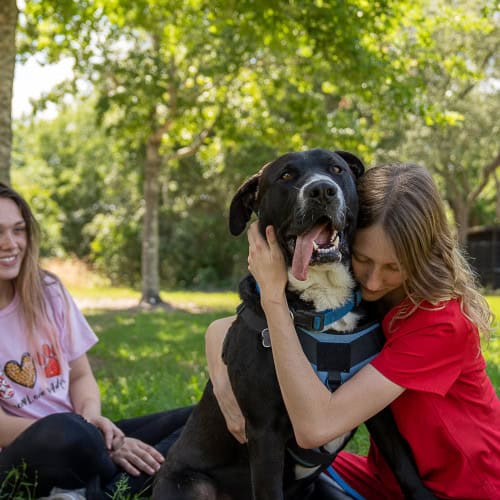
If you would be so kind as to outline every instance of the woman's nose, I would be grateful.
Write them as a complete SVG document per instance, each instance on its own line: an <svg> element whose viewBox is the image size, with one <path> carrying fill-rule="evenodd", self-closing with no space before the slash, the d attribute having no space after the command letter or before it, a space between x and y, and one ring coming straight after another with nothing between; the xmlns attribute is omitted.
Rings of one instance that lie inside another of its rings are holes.
<svg viewBox="0 0 500 500"><path fill-rule="evenodd" d="M380 289L382 284L382 280L381 275L379 270L375 269L370 269L365 276L364 286L371 291L376 291Z"/></svg>
<svg viewBox="0 0 500 500"><path fill-rule="evenodd" d="M0 248L7 249L14 248L16 245L15 239L13 233L10 231L6 231L1 235L0 236Z"/></svg>

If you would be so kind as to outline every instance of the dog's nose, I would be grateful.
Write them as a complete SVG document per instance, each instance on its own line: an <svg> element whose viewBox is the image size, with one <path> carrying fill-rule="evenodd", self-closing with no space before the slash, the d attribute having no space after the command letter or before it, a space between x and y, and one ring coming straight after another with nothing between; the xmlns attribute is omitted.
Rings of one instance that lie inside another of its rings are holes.
<svg viewBox="0 0 500 500"><path fill-rule="evenodd" d="M337 188L336 184L323 181L318 181L312 183L306 187L305 191L305 195L307 198L316 199L319 201L324 201L328 202L332 200L337 197L338 188Z"/></svg>

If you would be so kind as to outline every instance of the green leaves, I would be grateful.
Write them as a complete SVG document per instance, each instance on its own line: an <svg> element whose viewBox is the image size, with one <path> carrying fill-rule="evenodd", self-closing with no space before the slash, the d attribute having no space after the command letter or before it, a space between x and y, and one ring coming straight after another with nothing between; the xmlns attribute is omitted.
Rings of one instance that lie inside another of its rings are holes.
<svg viewBox="0 0 500 500"><path fill-rule="evenodd" d="M77 136L48 125L56 153L51 156L41 151L45 172L52 172L56 180L43 182L59 192L54 197L66 211L73 207L67 194L76 178L85 187L92 174L96 195L102 197L102 203L83 196L74 197L82 204L93 203L92 208L82 208L86 254L116 276L126 276L127 281L136 279L139 261L132 247L140 236L144 204L139 207L147 157L146 145L154 145L159 174L152 184L160 186L161 241L165 247L161 275L173 282L190 283L213 279L210 273L235 273L233 267L219 264L237 250L229 245L219 257L209 244L186 260L181 247L169 242L176 238L189 246L205 240L204 234L193 234L184 218L188 209L203 222L191 226L198 231L223 224L228 200L240 181L272 157L287 150L314 147L341 148L360 154L368 165L374 160L407 159L427 163L453 192L445 193L453 207L472 196L484 180L481 168L494 158L499 128L494 119L499 89L490 83L498 80L498 10L494 1L469 0L451 4L445 1L347 0L319 0L308 2L293 0L185 0L108 0L62 1L36 0L27 3L21 22L21 54L32 50L48 61L64 56L74 59L74 84L63 84L44 98L63 108L64 96L90 94L95 99L88 113L97 118L102 143L82 133L80 148ZM54 160L62 164L86 164L65 178ZM494 189L489 180L484 189L490 194L480 207L491 206ZM168 262L175 262L183 269L175 278ZM480 208L486 218L493 210ZM65 152L68 137L74 144ZM74 242L80 253L82 241Z"/></svg>

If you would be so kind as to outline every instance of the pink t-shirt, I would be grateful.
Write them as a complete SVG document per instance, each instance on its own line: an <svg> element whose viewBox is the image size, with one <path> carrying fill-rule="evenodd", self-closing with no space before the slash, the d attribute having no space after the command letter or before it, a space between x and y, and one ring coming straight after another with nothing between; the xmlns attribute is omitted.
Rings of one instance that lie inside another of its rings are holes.
<svg viewBox="0 0 500 500"><path fill-rule="evenodd" d="M69 294L63 291L60 284L46 277L45 297L49 316L55 326L62 356L65 362L58 358L53 345L47 340L41 340L41 352L35 354L30 347L20 314L19 298L16 294L13 300L6 308L0 310L0 407L9 415L24 417L39 418L55 413L73 411L69 393L69 363L82 355L97 342L97 338Z"/></svg>

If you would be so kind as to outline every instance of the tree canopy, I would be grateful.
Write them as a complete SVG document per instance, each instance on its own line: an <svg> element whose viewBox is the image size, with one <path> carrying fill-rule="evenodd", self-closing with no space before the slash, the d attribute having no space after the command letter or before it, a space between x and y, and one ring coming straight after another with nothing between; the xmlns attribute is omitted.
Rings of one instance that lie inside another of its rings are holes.
<svg viewBox="0 0 500 500"><path fill-rule="evenodd" d="M71 57L75 77L51 90L38 104L41 109L47 101L57 102L59 117L47 124L39 118L16 124L13 180L37 199L46 199L37 206L55 237L45 251L71 252L93 261L116 281L141 282L144 301L158 302L160 286L222 284L242 271L241 245L226 235L225 209L239 182L275 156L287 150L320 147L351 150L370 162L398 158L424 163L442 180L443 192L463 231L475 216L484 222L495 216L490 207L497 191L494 182L499 150L498 129L492 110L498 105L498 14L494 2L394 1L255 1L87 0L33 0L26 4L19 21L18 58L34 55L47 63Z"/></svg>

